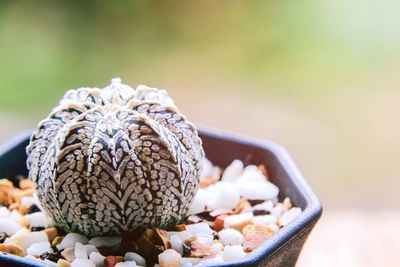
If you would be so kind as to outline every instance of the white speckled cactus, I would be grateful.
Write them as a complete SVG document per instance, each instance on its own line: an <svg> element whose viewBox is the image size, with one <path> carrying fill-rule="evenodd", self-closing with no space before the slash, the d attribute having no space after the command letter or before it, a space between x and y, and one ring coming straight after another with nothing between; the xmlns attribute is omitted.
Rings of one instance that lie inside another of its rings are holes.
<svg viewBox="0 0 400 267"><path fill-rule="evenodd" d="M79 232L88 236L123 234L141 226L164 228L177 223L183 219L197 190L202 158L204 154L196 128L178 111L173 101L164 90L139 86L135 89L125 85L118 78L112 80L112 84L103 89L93 88L83 88L68 91L58 105L37 127L27 148L29 176L35 183L38 197L47 214L52 217L56 224L67 231Z"/></svg>

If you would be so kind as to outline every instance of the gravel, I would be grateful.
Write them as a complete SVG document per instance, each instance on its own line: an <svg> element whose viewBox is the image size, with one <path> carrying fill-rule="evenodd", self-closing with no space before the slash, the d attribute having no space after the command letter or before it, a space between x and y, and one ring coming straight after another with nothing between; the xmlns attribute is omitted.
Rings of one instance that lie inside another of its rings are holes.
<svg viewBox="0 0 400 267"><path fill-rule="evenodd" d="M36 198L26 193L12 209L0 205L0 243L4 243L2 252L13 253L37 261L43 260L56 266L56 262L63 267L85 266L96 267L129 267L144 266L167 267L191 267L220 264L226 262L233 262L244 258L281 228L294 222L303 213L300 208L292 206L290 199L278 200L279 188L272 184L264 174L266 168L252 165L246 166L239 160L233 161L221 175L220 169L205 159L200 186L189 210L189 216L185 222L171 231L156 229L148 229L142 233L122 240L121 236L102 236L89 238L77 233L69 233L63 236L41 209Z"/></svg>

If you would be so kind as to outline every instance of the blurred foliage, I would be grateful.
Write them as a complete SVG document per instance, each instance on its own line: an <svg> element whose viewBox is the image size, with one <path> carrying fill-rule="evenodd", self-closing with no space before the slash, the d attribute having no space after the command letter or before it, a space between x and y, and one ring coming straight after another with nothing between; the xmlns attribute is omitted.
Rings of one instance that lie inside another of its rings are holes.
<svg viewBox="0 0 400 267"><path fill-rule="evenodd" d="M119 76L131 83L139 82L162 87L166 84L206 84L205 81L217 84L229 83L252 84L259 90L274 90L279 94L322 94L335 89L341 84L366 77L378 69L388 68L400 62L396 52L400 43L398 31L400 19L396 11L400 6L400 2L392 0L379 1L375 0L335 1L307 0L301 1L80 1L0 1L0 105L2 109L33 114L46 112L61 96L66 89L81 86L104 86L112 76Z"/></svg>

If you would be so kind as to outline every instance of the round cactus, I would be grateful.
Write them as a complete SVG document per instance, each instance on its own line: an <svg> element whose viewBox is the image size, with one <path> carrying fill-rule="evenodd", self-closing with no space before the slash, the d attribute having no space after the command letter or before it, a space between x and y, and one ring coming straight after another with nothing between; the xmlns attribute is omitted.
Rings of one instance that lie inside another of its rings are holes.
<svg viewBox="0 0 400 267"><path fill-rule="evenodd" d="M135 89L121 83L121 79L115 78L109 86L103 89L93 88L83 88L68 91L46 119L40 122L33 134L27 148L29 176L35 184L38 197L47 214L52 217L56 225L67 231L79 232L87 236L112 235L129 232L139 227L150 227L165 228L178 223L185 217L193 197L197 190L202 159L204 155L202 144L195 127L178 111L173 101L164 90L139 86Z"/></svg>

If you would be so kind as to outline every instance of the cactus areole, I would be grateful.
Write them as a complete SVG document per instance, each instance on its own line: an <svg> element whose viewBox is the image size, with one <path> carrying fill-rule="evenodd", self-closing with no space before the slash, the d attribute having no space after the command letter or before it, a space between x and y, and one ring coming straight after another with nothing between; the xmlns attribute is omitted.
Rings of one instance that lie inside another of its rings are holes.
<svg viewBox="0 0 400 267"><path fill-rule="evenodd" d="M204 153L196 128L179 112L173 101L164 90L139 86L135 89L121 83L120 78L115 78L109 86L103 89L93 88L83 88L68 91L46 119L41 121L32 135L30 143L27 148L29 176L35 184L37 196L46 213L51 216L57 226L67 231L78 232L88 236L114 235L127 233L139 227L149 227L166 228L181 222L184 218L198 188L201 163Z"/></svg>

